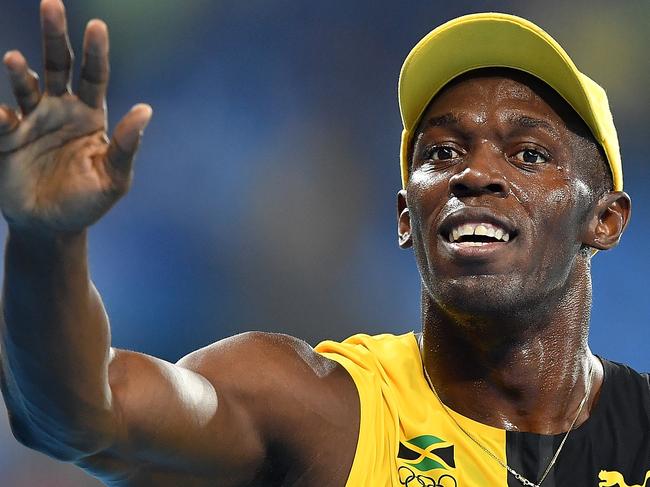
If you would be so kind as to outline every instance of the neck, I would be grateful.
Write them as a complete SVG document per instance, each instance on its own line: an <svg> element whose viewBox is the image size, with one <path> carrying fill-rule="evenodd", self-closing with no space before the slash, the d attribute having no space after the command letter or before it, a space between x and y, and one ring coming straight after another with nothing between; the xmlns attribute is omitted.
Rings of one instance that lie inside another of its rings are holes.
<svg viewBox="0 0 650 487"><path fill-rule="evenodd" d="M482 315L465 316L460 312L451 312L423 291L423 336L422 351L425 368L443 403L461 414L488 425L509 430L554 434L568 430L577 414L579 405L588 388L588 381L592 380L591 393L576 425L587 419L602 382L602 366L589 350L587 342L591 301L591 286L588 263L583 263L584 269L576 269L575 275L569 278L566 286L534 306L527 305L523 309L499 311L491 310ZM595 371L590 378L591 367Z"/></svg>

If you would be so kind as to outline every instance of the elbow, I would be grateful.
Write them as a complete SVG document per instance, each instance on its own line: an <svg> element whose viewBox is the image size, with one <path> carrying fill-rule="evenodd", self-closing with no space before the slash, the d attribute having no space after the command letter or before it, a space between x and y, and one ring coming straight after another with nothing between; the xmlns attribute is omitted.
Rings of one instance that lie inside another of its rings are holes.
<svg viewBox="0 0 650 487"><path fill-rule="evenodd" d="M110 446L112 435L98 431L96 425L91 428L72 428L61 425L51 428L44 428L35 421L20 415L9 413L9 424L13 436L21 445L44 454L59 461L74 463L105 450Z"/></svg>

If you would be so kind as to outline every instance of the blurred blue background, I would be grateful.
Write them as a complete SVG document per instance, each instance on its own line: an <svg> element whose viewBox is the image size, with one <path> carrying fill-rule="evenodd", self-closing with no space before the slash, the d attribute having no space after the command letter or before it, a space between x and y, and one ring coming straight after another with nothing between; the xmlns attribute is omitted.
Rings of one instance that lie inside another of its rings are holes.
<svg viewBox="0 0 650 487"><path fill-rule="evenodd" d="M650 3L646 1L513 1L331 0L327 2L277 0L68 0L67 5L73 47L79 49L83 27L91 17L106 19L112 34L112 80L109 96L110 120L113 125L132 104L146 100L156 111L140 152L132 192L91 232L91 267L111 317L114 346L142 351L172 360L220 338L251 329L279 331L295 335L313 344L325 338L341 339L356 332L403 332L419 328L419 279L411 252L400 251L396 245L395 194L399 188L398 147L401 127L396 99L397 76L404 56L423 35L441 22L465 13L494 10L520 14L540 24L564 46L580 68L607 88L622 143L626 188L634 202L633 220L619 248L595 257L591 346L597 353L644 370L650 369L648 319L650 315L648 246L650 201L648 151L650 68L648 62ZM73 467L59 464L24 448L12 438L0 400L0 485L11 487L76 487L101 485ZM38 1L3 0L0 18L0 49L21 49L40 71ZM1 79L0 99L11 104L8 83Z"/></svg>

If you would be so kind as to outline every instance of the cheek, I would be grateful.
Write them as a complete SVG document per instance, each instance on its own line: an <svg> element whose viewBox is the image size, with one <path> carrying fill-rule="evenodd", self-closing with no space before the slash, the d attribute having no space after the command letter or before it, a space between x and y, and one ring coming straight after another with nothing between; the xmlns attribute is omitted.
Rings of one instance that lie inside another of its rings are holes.
<svg viewBox="0 0 650 487"><path fill-rule="evenodd" d="M432 230L432 225L448 198L448 176L440 173L432 173L419 169L412 173L406 188L407 192L407 199L409 208L414 252L419 269L425 269L429 268L430 253L431 247L435 245L436 233Z"/></svg>
<svg viewBox="0 0 650 487"><path fill-rule="evenodd" d="M585 202L590 201L590 190L588 185L583 181L575 177L569 177L564 168L558 167L557 172L549 177L540 179L537 184L512 184L512 194L529 213L532 221L537 223L538 228L545 228L544 222L556 225L564 225L561 227L554 227L552 233L566 233L570 229L577 231L587 206ZM563 227L567 224L569 228Z"/></svg>
<svg viewBox="0 0 650 487"><path fill-rule="evenodd" d="M449 179L453 175L450 170L434 170L428 166L421 166L413 171L409 179L407 186L407 199L410 207L412 206L422 208L424 212L430 213L434 207L440 208L449 198Z"/></svg>
<svg viewBox="0 0 650 487"><path fill-rule="evenodd" d="M568 269L568 263L574 259L582 245L581 238L586 206L585 202L589 200L589 192L587 187L583 182L575 180L570 181L563 178L554 184L546 184L542 186L528 187L526 192L517 192L520 196L521 203L528 213L532 224L531 233L532 242L531 249L540 267L539 273L545 269L553 273Z"/></svg>
<svg viewBox="0 0 650 487"><path fill-rule="evenodd" d="M412 230L415 238L426 241L429 236L429 231L432 220L438 215L448 198L448 185L449 175L442 172L429 172L420 168L412 173L406 188L407 192L407 199L411 217Z"/></svg>
<svg viewBox="0 0 650 487"><path fill-rule="evenodd" d="M581 181L573 181L561 186L550 188L543 192L543 205L539 205L546 210L545 212L546 221L557 226L552 227L553 232L557 234L572 235L576 236L581 233L581 228L587 206L586 202L589 201L589 193L587 188Z"/></svg>
<svg viewBox="0 0 650 487"><path fill-rule="evenodd" d="M448 188L448 182L451 174L448 167L447 170L435 170L429 165L423 164L413 169L409 178L407 190L410 188L414 191L438 191L442 189L447 190Z"/></svg>

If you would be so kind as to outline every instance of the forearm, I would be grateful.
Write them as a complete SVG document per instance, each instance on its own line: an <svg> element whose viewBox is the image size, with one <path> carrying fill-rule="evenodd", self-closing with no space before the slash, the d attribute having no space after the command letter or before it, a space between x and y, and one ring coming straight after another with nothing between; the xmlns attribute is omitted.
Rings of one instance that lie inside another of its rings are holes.
<svg viewBox="0 0 650 487"><path fill-rule="evenodd" d="M31 436L56 444L57 449L95 449L110 438L113 421L107 371L110 352L110 334L108 322L101 300L89 277L87 259L87 241L85 233L54 237L34 236L10 230L6 248L1 324L2 364L5 380L4 391L11 414L22 428L28 428Z"/></svg>

